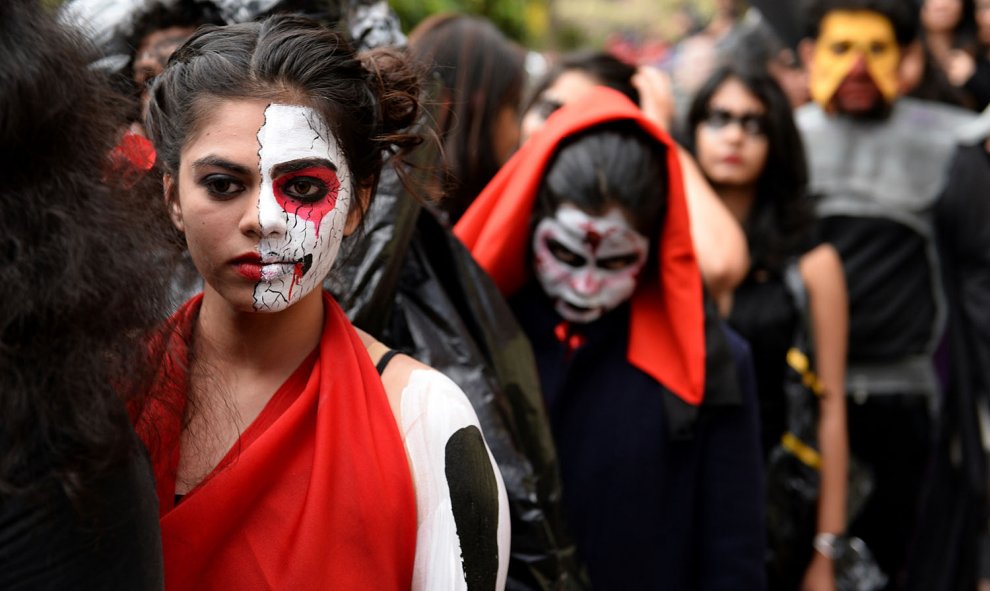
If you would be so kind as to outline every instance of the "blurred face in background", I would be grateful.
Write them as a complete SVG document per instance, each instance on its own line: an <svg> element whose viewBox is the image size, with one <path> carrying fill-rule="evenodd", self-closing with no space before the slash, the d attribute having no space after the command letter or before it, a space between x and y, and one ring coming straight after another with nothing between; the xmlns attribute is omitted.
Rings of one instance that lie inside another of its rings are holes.
<svg viewBox="0 0 990 591"><path fill-rule="evenodd" d="M899 88L899 72L901 53L891 21L879 13L866 10L835 10L827 14L821 22L819 35L811 49L810 64L810 87L812 98L827 111L836 111L854 116L865 116L881 111L896 98Z"/></svg>
<svg viewBox="0 0 990 591"><path fill-rule="evenodd" d="M768 152L766 109L762 102L737 79L729 77L712 96L705 119L695 129L695 141L698 163L711 183L717 187L754 187L765 168Z"/></svg>
<svg viewBox="0 0 990 591"><path fill-rule="evenodd" d="M986 46L990 46L990 0L976 0L975 7L976 7L975 14L979 42Z"/></svg>
<svg viewBox="0 0 990 591"><path fill-rule="evenodd" d="M580 99L599 83L595 78L583 72L576 70L565 70L539 96L523 116L521 127L521 138L524 142L543 125L547 118L554 112L566 104Z"/></svg>
<svg viewBox="0 0 990 591"><path fill-rule="evenodd" d="M601 215L592 215L565 201L558 207L553 216L543 218L536 227L532 244L536 278L562 318L575 323L592 322L629 299L637 286L639 275L648 258L649 240L632 227L627 213L621 207L613 206Z"/></svg>
<svg viewBox="0 0 990 591"><path fill-rule="evenodd" d="M186 26L174 26L149 33L141 41L135 52L132 70L132 75L135 83L140 93L142 122L147 112L147 108L149 99L148 86L152 79L161 73L167 64L169 58L195 31L196 27Z"/></svg>
<svg viewBox="0 0 990 591"><path fill-rule="evenodd" d="M963 0L925 0L922 6L920 14L922 27L925 31L937 33L951 33L961 21L963 12Z"/></svg>

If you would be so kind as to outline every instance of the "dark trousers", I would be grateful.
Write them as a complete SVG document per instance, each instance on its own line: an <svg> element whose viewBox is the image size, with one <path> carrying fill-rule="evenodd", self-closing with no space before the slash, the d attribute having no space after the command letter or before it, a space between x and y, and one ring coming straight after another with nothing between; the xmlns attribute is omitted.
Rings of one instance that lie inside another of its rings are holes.
<svg viewBox="0 0 990 591"><path fill-rule="evenodd" d="M917 395L884 395L871 397L861 404L850 398L848 402L848 427L851 453L859 460L871 468L875 479L875 487L872 495L860 514L851 525L850 534L864 540L876 559L879 566L890 578L887 590L903 589L906 556L914 537L920 495L932 447L932 421L926 396Z"/></svg>

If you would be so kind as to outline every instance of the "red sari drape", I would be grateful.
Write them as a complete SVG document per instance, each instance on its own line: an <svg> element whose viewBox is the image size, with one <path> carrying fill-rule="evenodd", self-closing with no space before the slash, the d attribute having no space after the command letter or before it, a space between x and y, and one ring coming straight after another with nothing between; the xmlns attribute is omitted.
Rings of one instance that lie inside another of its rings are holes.
<svg viewBox="0 0 990 591"><path fill-rule="evenodd" d="M416 531L415 494L403 443L380 379L360 339L337 304L324 293L325 322L319 347L285 382L211 475L175 505L174 497L182 414L186 397L187 342L203 296L197 296L175 313L163 333L169 344L154 399L136 422L151 452L159 496L167 590L217 589L232 590L279 589L409 589L412 578Z"/></svg>

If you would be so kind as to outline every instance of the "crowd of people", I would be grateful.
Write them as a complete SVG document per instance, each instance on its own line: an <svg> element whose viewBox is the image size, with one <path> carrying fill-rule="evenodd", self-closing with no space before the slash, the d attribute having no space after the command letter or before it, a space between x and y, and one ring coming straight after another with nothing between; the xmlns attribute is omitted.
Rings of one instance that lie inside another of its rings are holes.
<svg viewBox="0 0 990 591"><path fill-rule="evenodd" d="M983 0L884 0L718 1L709 25L691 30L661 64L641 64L595 49L541 55L546 71L532 72L534 54L481 16L436 13L405 33L384 0L151 0L127 3L70 0L56 10L37 0L0 2L0 285L6 292L0 330L0 589L285 589L805 591L984 591L990 588L990 199L990 52L990 2Z"/></svg>

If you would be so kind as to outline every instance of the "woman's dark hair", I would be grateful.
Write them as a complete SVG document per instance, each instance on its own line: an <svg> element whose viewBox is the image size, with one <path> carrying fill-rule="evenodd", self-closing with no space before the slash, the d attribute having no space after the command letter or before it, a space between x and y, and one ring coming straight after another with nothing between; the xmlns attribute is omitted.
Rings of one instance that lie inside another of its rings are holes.
<svg viewBox="0 0 990 591"><path fill-rule="evenodd" d="M666 147L633 122L625 121L598 126L574 136L562 143L547 166L534 213L534 221L552 215L561 204L569 203L590 214L601 215L612 206L618 205L626 212L633 227L639 232L652 240L656 240L666 212L668 179L667 170Z"/></svg>
<svg viewBox="0 0 990 591"><path fill-rule="evenodd" d="M766 110L766 134L768 149L766 161L756 185L756 198L744 227L747 236L753 268L764 268L774 271L782 270L788 259L799 254L814 221L813 205L807 193L808 173L803 144L793 119L791 108L784 93L775 80L765 70L730 64L718 68L696 94L689 108L685 144L696 155L695 132L709 114L709 104L714 94L729 80L737 80L762 103Z"/></svg>
<svg viewBox="0 0 990 591"><path fill-rule="evenodd" d="M386 154L390 153L400 175L402 156L420 143L420 136L407 131L419 114L419 75L399 52L387 49L372 50L359 59L343 35L307 18L277 14L264 20L221 27L202 27L173 54L165 71L154 80L146 127L154 140L164 172L178 174L180 152L219 100L260 99L303 104L320 113L340 142L356 185L374 191Z"/></svg>
<svg viewBox="0 0 990 591"><path fill-rule="evenodd" d="M893 27L897 42L902 46L906 46L917 38L919 29L919 10L917 5L909 0L813 0L808 11L806 36L812 39L817 39L822 21L831 11L870 11L878 13L889 19Z"/></svg>
<svg viewBox="0 0 990 591"><path fill-rule="evenodd" d="M637 70L635 66L625 63L611 54L601 51L580 51L563 55L532 89L523 112L527 111L539 101L543 93L565 72L576 71L585 74L601 85L612 88L624 94L635 104L639 104L639 93L631 81Z"/></svg>
<svg viewBox="0 0 990 591"><path fill-rule="evenodd" d="M975 0L960 0L961 11L959 20L953 30L953 45L955 49L971 50L975 51L977 30L976 17L976 9ZM920 11L923 7L925 0L918 0L919 20L919 32L923 40L926 32L920 16Z"/></svg>
<svg viewBox="0 0 990 591"><path fill-rule="evenodd" d="M525 78L525 51L502 34L491 22L480 17L462 14L441 14L426 19L411 32L409 38L409 54L429 72L439 88L434 98L441 104L436 117L437 132L442 142L445 198L439 205L448 212L451 222L456 221L493 177L502 165L495 151L493 132L499 115L507 107L518 108L521 101Z"/></svg>
<svg viewBox="0 0 990 591"><path fill-rule="evenodd" d="M144 339L165 315L167 295L166 276L156 258L163 247L156 240L153 210L144 199L113 185L118 172L109 163L122 121L121 98L113 93L107 80L87 67L95 55L93 48L60 26L35 1L13 0L0 5L0 300L0 496L28 491L54 479L79 507L103 493L95 483L134 452L134 441L123 402L133 402L147 390L152 370Z"/></svg>

